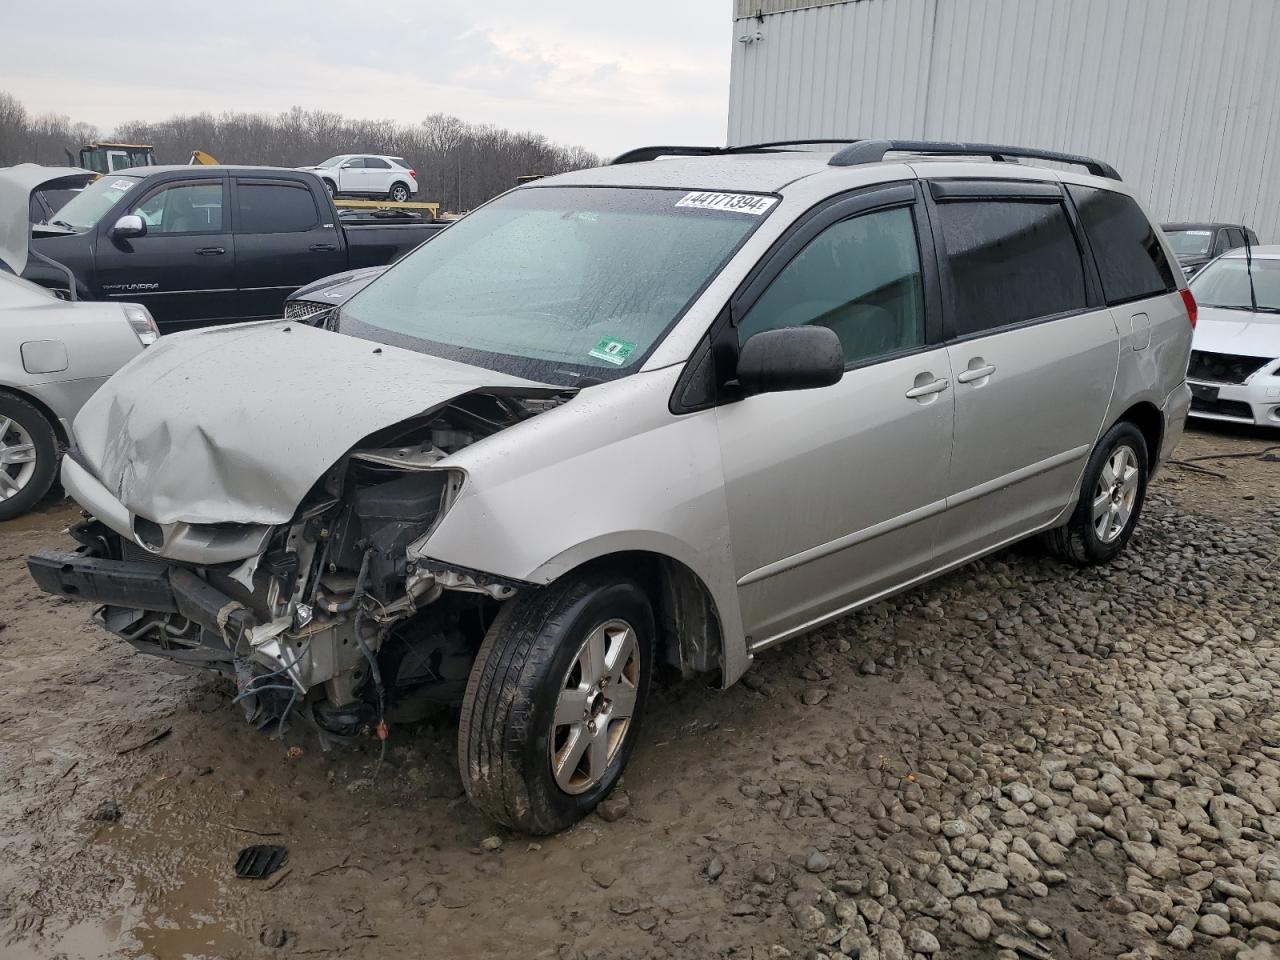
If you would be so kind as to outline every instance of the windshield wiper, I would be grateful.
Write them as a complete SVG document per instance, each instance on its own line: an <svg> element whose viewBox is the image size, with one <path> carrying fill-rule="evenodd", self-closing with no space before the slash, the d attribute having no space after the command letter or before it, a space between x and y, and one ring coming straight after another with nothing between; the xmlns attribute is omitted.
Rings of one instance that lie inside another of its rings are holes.
<svg viewBox="0 0 1280 960"><path fill-rule="evenodd" d="M75 229L73 225L65 221L56 219L51 221L49 225L60 226L73 230Z"/></svg>

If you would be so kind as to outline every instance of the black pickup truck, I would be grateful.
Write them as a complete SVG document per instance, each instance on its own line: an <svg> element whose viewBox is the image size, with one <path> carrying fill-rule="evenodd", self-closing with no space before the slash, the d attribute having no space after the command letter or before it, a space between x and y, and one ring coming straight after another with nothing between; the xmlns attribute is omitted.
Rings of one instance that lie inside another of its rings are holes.
<svg viewBox="0 0 1280 960"><path fill-rule="evenodd" d="M281 317L287 295L321 277L361 267L385 265L432 236L447 224L420 220L400 221L340 216L319 179L312 173L275 168L232 166L150 166L109 174L91 184L58 210L50 222L33 227L31 248L69 269L76 278L78 294L85 299L118 299L146 304L163 331L217 323ZM54 290L68 288L67 276L49 264L33 260L23 275Z"/></svg>

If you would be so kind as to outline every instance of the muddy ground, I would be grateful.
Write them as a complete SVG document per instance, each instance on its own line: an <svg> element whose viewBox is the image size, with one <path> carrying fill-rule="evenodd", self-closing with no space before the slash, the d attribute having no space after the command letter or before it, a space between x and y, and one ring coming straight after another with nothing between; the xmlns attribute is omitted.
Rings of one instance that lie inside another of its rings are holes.
<svg viewBox="0 0 1280 960"><path fill-rule="evenodd" d="M1019 546L761 655L745 682L728 691L668 682L661 690L623 786L630 805L616 821L593 816L562 836L534 841L497 830L468 808L456 770L453 720L394 730L386 761L375 774L376 745L325 752L300 729L275 740L246 727L225 683L140 655L92 624L88 608L40 595L26 579L24 555L60 543L74 512L61 500L0 529L0 958L199 957L879 957L962 957L1267 956L1265 944L1280 938L1280 498L1280 463L1241 457L1205 463L1222 477L1169 467L1152 487L1146 514L1127 555L1108 569L1072 570ZM288 846L288 864L268 881L235 880L232 868L239 848L258 841ZM1280 436L1205 429L1187 435L1178 456L1258 450Z"/></svg>

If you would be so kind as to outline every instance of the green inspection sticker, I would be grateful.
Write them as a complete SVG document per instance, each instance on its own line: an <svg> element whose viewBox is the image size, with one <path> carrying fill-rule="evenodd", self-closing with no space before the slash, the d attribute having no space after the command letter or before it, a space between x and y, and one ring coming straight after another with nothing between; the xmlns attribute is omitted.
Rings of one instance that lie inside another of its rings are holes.
<svg viewBox="0 0 1280 960"><path fill-rule="evenodd" d="M594 348L589 352L589 356L620 367L636 348L635 344L627 341L610 338L605 338L600 340Z"/></svg>

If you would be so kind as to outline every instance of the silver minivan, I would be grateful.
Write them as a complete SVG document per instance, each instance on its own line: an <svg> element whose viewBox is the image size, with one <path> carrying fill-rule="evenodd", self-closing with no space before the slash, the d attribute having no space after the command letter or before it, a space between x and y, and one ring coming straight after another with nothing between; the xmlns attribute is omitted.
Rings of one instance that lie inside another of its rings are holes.
<svg viewBox="0 0 1280 960"><path fill-rule="evenodd" d="M1139 518L1148 477L1179 439L1190 401L1185 376L1196 308L1166 244L1110 166L1087 158L1007 147L884 140L730 148L660 147L631 152L610 165L537 181L507 193L440 233L313 326L283 320L167 336L108 383L78 416L62 482L90 516L71 530L76 549L31 556L29 570L47 592L97 603L102 624L143 651L227 674L250 721L274 731L300 723L331 737L390 736L433 709L461 706L458 761L470 799L495 820L536 834L561 830L585 814L614 786L636 742L658 664L735 683L760 650L1032 534L1071 564L1105 563L1125 547Z"/></svg>

